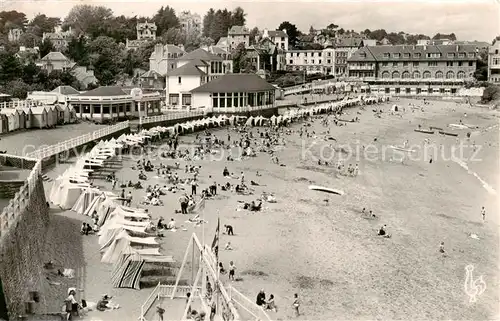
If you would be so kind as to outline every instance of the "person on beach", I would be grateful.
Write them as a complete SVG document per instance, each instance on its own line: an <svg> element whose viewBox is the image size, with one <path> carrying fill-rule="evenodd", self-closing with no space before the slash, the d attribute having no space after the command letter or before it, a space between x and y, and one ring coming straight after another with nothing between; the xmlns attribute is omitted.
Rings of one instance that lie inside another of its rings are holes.
<svg viewBox="0 0 500 321"><path fill-rule="evenodd" d="M481 214L483 222L484 223L485 221L485 217L486 213L484 205L481 210Z"/></svg>
<svg viewBox="0 0 500 321"><path fill-rule="evenodd" d="M229 266L229 280L233 280L234 282L235 271L236 267L233 261L230 261Z"/></svg>
<svg viewBox="0 0 500 321"><path fill-rule="evenodd" d="M195 179L194 178L191 182L191 195L196 195L197 189L198 184L197 184Z"/></svg>
<svg viewBox="0 0 500 321"><path fill-rule="evenodd" d="M266 302L266 298L265 294L264 289L261 289L259 293L257 294L256 303L257 305L262 307L264 306Z"/></svg>
<svg viewBox="0 0 500 321"><path fill-rule="evenodd" d="M163 321L164 320L164 316L163 316L165 312L165 308L164 310L159 304L156 308L156 311L158 315L159 319L159 321Z"/></svg>
<svg viewBox="0 0 500 321"><path fill-rule="evenodd" d="M292 304L293 308L294 308L295 316L298 317L300 316L300 314L299 310L300 304L299 300L298 295L296 292L294 295L294 300Z"/></svg>
<svg viewBox="0 0 500 321"><path fill-rule="evenodd" d="M128 194L127 193L126 202L127 206L129 206L130 207L132 203L132 197L133 199L132 194L130 190Z"/></svg>
<svg viewBox="0 0 500 321"><path fill-rule="evenodd" d="M120 197L122 200L122 205L125 205L125 189L122 189L120 196Z"/></svg>
<svg viewBox="0 0 500 321"><path fill-rule="evenodd" d="M277 313L277 307L275 303L274 296L272 293L267 301L266 306L267 311L268 310L271 310Z"/></svg>
<svg viewBox="0 0 500 321"><path fill-rule="evenodd" d="M229 235L234 235L233 228L231 225L224 225L224 227L226 230L226 234Z"/></svg>
<svg viewBox="0 0 500 321"><path fill-rule="evenodd" d="M191 294L189 291L186 295L186 304L189 304L189 301ZM188 308L187 315L190 315L192 310L191 307L191 305L189 305Z"/></svg>

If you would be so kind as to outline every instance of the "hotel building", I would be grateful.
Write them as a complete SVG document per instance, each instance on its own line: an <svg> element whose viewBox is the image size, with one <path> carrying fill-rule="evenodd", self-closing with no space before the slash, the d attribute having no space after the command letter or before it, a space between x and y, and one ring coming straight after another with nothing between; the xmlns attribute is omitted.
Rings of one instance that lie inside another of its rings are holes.
<svg viewBox="0 0 500 321"><path fill-rule="evenodd" d="M495 40L491 46L489 47L488 54L488 81L492 83L496 83L496 84L500 83L500 41Z"/></svg>
<svg viewBox="0 0 500 321"><path fill-rule="evenodd" d="M459 88L463 86L466 81L471 80L476 69L477 54L475 46L467 45L399 45L397 46L372 46L364 47L355 52L348 60L348 73L350 79L358 79L364 81L365 85L361 87L361 91L399 95L444 95L455 94Z"/></svg>

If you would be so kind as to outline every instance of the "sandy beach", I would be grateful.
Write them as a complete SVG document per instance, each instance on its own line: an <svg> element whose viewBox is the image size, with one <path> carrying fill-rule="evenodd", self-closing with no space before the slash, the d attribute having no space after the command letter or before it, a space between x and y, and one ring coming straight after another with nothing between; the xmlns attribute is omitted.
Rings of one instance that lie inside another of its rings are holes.
<svg viewBox="0 0 500 321"><path fill-rule="evenodd" d="M206 188L215 181L219 184L239 182L221 176L224 165L237 176L244 172L247 181L253 180L261 186L251 186L254 195L243 196L220 190L214 200L208 200L202 214L208 223L197 227L184 221L194 216L177 214L179 193L162 196L164 207L138 205L146 190L125 189L133 194L132 206L148 208L155 221L161 216L168 222L172 218L186 229L168 233L160 240L162 254L171 255L180 263L192 232L211 245L219 216L222 224L234 226L234 236L221 235L220 247L230 241L235 250L219 252L225 267L234 260L237 279L231 284L254 301L259 290L264 289L267 295L274 294L279 313L269 312L273 319L329 320L436 319L473 320L492 319L499 315L498 195L499 187L499 112L448 102L431 102L424 106L422 101L400 99L385 104L348 109L343 119L360 118L360 122L324 127L321 123L322 115L306 128L313 136L300 138L297 131L305 122L292 124L292 135L283 135L286 145L277 147L277 155L283 166L273 164L267 152L239 161L190 161L149 158L154 165L180 163L179 178L193 177L183 171L186 164L202 165L198 190ZM115 289L111 286L112 266L101 263L97 236L80 236L79 229L82 222L90 219L72 212L52 209L51 226L48 236L46 257L76 271L75 279L63 280L60 286L47 285L53 311L62 303L68 285L81 289L76 298L95 302L104 294L109 294L122 308L107 312L91 312L87 320L137 320L141 306L153 288L137 290ZM458 134L465 146L462 158L469 170L465 169L449 156L457 142L455 137L413 132L420 123L423 129L433 125ZM474 265L475 278L482 274L487 285L486 291L472 304L466 292L465 266ZM340 154L332 154L331 147L347 150L348 154L342 154L345 164L359 164L359 175L355 177L337 175L335 165ZM274 193L277 203L264 203L260 213L237 209L240 201L249 202L260 197L262 192ZM123 156L123 167L116 174L120 181L137 181L138 171L131 168L134 162L127 156ZM406 139L416 155L401 163L390 146L401 146ZM460 120L478 127L471 130L470 142L465 140L465 131L448 128L448 124L458 124ZM319 185L342 190L346 194L342 196L309 190L308 185ZM419 149L428 138L439 152L429 164L429 154ZM295 319L291 306L294 293L299 293L302 316ZM165 184L150 171L142 186ZM47 173L53 180L70 164L62 164ZM192 135L181 136L181 148L189 147L196 137ZM378 229L385 224L392 238L377 237ZM228 128L210 131L221 139L226 140ZM361 214L362 207L373 211L377 218L368 219ZM391 116L390 107L396 103L406 110ZM111 190L111 184L101 179L94 182L105 190ZM439 243L444 241L447 255L439 253ZM329 160L329 166L318 165L317 158ZM484 224L480 214L482 205L487 209ZM372 109L383 109L381 118L376 117ZM165 320L180 318L166 311ZM421 105L425 110L412 109L409 104ZM326 130L336 141L324 139ZM239 137L235 131L229 131L233 141ZM254 136L265 128L254 127ZM50 191L51 183L46 183L46 193ZM473 142L479 151L473 152ZM225 274L222 281L230 282ZM469 237L472 232L478 239Z"/></svg>

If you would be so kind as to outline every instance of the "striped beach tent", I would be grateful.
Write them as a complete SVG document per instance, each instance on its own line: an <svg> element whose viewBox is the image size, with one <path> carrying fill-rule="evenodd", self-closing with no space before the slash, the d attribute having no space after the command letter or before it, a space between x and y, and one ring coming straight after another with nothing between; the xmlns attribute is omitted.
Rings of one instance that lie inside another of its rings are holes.
<svg viewBox="0 0 500 321"><path fill-rule="evenodd" d="M112 285L116 288L130 288L140 290L140 280L143 268L146 263L174 263L172 256L160 256L142 255L138 253L131 253L129 254L124 254L115 266L112 275Z"/></svg>

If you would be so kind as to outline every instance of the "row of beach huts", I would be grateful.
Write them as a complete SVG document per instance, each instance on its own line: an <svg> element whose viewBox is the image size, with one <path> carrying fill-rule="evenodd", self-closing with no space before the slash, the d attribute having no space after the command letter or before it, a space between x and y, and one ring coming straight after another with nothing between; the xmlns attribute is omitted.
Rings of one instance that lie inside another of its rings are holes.
<svg viewBox="0 0 500 321"><path fill-rule="evenodd" d="M6 133L22 129L27 129L34 128L38 129L47 128L52 128L58 125L73 123L77 121L76 113L72 107L68 105L55 104L55 105L32 106L9 108L0 108L0 133Z"/></svg>

